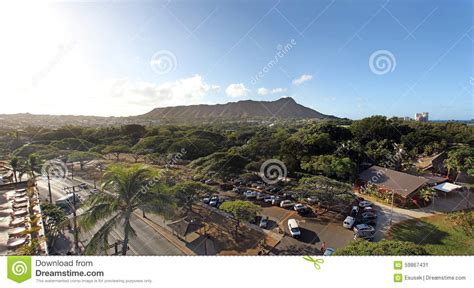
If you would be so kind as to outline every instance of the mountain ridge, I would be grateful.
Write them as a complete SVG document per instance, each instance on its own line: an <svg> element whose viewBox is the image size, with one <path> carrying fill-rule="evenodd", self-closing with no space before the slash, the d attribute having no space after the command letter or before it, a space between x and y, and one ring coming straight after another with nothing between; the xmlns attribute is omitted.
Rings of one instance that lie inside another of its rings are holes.
<svg viewBox="0 0 474 288"><path fill-rule="evenodd" d="M230 102L223 104L201 104L185 106L176 106L155 108L149 112L135 117L141 117L149 119L157 119L162 118L171 120L184 119L182 120L197 119L231 119L263 119L267 118L272 119L339 119L332 115L327 115L297 103L292 97L285 97L272 101L242 100L235 102Z"/></svg>

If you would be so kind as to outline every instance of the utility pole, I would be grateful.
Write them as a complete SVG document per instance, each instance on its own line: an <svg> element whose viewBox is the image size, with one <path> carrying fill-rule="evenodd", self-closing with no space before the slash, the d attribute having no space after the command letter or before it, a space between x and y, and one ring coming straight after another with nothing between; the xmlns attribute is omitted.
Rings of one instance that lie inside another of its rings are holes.
<svg viewBox="0 0 474 288"><path fill-rule="evenodd" d="M50 180L50 175L48 171L47 176L48 184L49 200L50 204L53 204L52 195Z"/></svg>
<svg viewBox="0 0 474 288"><path fill-rule="evenodd" d="M74 234L74 241L76 254L79 254L79 250L78 237L79 239L78 232L77 222L76 205L76 199L75 186L72 186L73 192L72 191L73 195L73 216Z"/></svg>
<svg viewBox="0 0 474 288"><path fill-rule="evenodd" d="M64 187L64 190L65 188L67 194L72 193L73 197L72 201L73 223L73 227L74 233L73 231L74 239L74 248L77 255L80 251L79 246L79 234L77 222L77 210L76 212L77 198L76 192L75 190L76 186L72 186L70 187ZM72 188L72 192L68 192L70 188Z"/></svg>
<svg viewBox="0 0 474 288"><path fill-rule="evenodd" d="M392 191L391 206L391 211L390 222L390 226L392 226L393 212L394 197L394 193L396 192Z"/></svg>

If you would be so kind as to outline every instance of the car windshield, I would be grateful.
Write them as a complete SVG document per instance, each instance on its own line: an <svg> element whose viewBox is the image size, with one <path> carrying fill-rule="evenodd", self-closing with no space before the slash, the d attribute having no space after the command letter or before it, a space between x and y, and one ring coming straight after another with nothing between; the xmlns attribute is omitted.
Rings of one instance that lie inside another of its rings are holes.
<svg viewBox="0 0 474 288"><path fill-rule="evenodd" d="M291 228L291 232L295 233L299 233L300 232L299 228Z"/></svg>

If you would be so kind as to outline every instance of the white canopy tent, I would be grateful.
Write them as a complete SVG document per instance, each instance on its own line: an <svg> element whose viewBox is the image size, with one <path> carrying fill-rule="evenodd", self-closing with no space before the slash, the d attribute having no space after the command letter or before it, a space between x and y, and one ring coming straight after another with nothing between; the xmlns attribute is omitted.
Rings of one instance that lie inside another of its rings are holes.
<svg viewBox="0 0 474 288"><path fill-rule="evenodd" d="M446 182L444 183L442 183L433 187L435 190L440 191L445 193L449 193L458 189L459 189L463 187L455 184L454 184Z"/></svg>

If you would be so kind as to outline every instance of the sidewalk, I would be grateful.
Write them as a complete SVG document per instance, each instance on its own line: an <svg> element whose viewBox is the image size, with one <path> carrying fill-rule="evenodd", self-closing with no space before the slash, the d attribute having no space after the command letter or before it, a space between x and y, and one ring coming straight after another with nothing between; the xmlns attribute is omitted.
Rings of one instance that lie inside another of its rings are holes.
<svg viewBox="0 0 474 288"><path fill-rule="evenodd" d="M185 243L176 237L168 230L159 223L163 223L163 218L157 215L153 214L146 214L146 218L143 218L143 216L140 212L136 211L134 213L136 217L143 221L159 234L160 234L177 248L185 254L189 256L193 256L197 254L187 247L186 247Z"/></svg>

